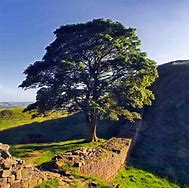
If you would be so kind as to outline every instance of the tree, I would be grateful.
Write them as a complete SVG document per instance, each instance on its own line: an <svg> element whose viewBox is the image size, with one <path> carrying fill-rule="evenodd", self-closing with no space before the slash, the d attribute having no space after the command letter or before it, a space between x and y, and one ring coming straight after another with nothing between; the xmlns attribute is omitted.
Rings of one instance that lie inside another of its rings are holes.
<svg viewBox="0 0 189 188"><path fill-rule="evenodd" d="M151 101L154 97L153 93L147 88L153 83L158 75L155 62L147 58L145 53L140 50L140 41L136 35L134 28L126 28L120 23L102 19L95 19L86 23L75 24L62 26L54 32L56 39L50 45L46 47L46 52L41 61L37 61L25 70L26 78L19 87L26 89L31 88L39 88L37 93L36 102L28 107L29 110L36 109L42 113L48 111L66 109L71 112L82 111L85 115L87 127L89 128L89 135L87 139L90 141L97 141L96 130L97 118L104 118L119 119L120 116L124 116L131 121L140 118L140 114L135 111L136 108L141 108L145 105L150 105Z"/></svg>

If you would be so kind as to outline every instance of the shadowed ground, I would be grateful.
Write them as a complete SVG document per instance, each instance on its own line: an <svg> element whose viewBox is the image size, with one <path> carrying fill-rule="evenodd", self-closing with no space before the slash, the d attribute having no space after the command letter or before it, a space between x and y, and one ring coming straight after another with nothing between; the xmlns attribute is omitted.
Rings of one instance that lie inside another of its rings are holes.
<svg viewBox="0 0 189 188"><path fill-rule="evenodd" d="M6 129L7 130L0 131L0 142L10 144L33 143L39 143L56 142L68 140L73 139L82 139L87 137L88 131L85 124L83 115L80 113L62 118L44 121L45 122L36 122L29 124L23 125L18 127ZM98 124L97 131L97 135L102 138L108 138L116 135L118 130L118 126L117 122L109 121L104 121L106 120L102 121L99 121Z"/></svg>

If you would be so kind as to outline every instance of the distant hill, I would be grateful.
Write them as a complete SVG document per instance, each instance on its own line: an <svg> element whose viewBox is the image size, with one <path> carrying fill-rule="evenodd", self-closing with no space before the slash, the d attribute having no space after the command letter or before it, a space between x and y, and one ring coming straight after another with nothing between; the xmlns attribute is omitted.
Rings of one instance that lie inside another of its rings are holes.
<svg viewBox="0 0 189 188"><path fill-rule="evenodd" d="M151 107L147 107L144 111L143 119L142 128L139 141L135 148L133 155L133 162L136 166L140 166L148 170L153 171L163 176L167 176L175 180L184 184L189 184L189 60L180 60L161 65L158 67L159 71L159 78L155 83L152 89L156 95L156 99Z"/></svg>
<svg viewBox="0 0 189 188"><path fill-rule="evenodd" d="M26 106L32 103L33 102L0 102L0 108L11 108L23 106Z"/></svg>

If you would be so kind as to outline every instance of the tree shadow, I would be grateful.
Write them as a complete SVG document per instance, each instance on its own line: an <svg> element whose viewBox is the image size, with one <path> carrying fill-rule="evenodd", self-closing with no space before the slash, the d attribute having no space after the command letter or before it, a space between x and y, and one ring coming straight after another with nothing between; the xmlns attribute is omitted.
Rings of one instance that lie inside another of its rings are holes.
<svg viewBox="0 0 189 188"><path fill-rule="evenodd" d="M12 128L6 130L0 131L0 142L10 144L21 144L38 143L42 143L57 142L74 139L84 139L86 138L88 134L88 130L85 124L84 118L81 112L76 114L70 115L71 116L61 118L49 120L42 122L35 122ZM102 120L103 121L98 121L97 131L97 135L102 138L108 138L116 135L118 131L119 127L117 122L112 121L108 121Z"/></svg>

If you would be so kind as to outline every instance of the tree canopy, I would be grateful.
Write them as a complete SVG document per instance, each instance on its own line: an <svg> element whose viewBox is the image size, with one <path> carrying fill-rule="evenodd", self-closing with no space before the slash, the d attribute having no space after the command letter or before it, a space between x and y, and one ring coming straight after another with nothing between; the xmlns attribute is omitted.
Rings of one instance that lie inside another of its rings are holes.
<svg viewBox="0 0 189 188"><path fill-rule="evenodd" d="M37 93L36 102L28 107L28 109L36 109L40 112L44 112L52 110L57 110L66 109L71 112L82 111L85 115L87 124L89 128L89 140L96 140L96 118L105 118L118 119L121 115L132 121L140 117L140 114L136 112L136 109L141 108L145 105L151 105L151 102L154 98L152 91L148 89L158 76L155 62L147 58L146 53L140 50L139 46L141 42L136 35L136 29L132 28L127 28L120 23L102 19L96 19L85 23L66 25L62 26L54 32L56 38L50 45L46 47L46 52L41 61L37 61L28 67L24 72L26 78L19 87L27 89L32 88L39 88Z"/></svg>

